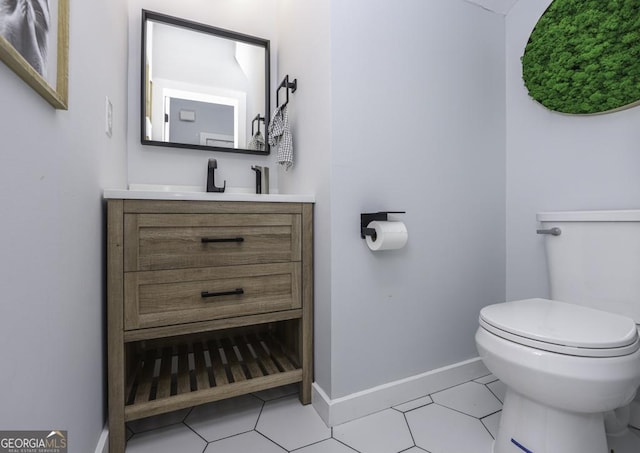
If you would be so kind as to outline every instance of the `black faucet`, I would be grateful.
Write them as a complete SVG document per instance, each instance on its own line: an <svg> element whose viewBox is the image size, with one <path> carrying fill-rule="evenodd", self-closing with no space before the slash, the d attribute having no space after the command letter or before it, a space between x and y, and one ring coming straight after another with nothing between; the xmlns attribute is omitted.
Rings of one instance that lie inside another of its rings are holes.
<svg viewBox="0 0 640 453"><path fill-rule="evenodd" d="M215 187L215 170L217 167L217 159L209 159L208 162L207 182L206 191L209 192L224 192L226 187L226 179L224 182L222 187Z"/></svg>
<svg viewBox="0 0 640 453"><path fill-rule="evenodd" d="M260 166L251 166L251 169L255 171L256 173L256 181L255 186L256 194L261 194L262 192L262 167Z"/></svg>

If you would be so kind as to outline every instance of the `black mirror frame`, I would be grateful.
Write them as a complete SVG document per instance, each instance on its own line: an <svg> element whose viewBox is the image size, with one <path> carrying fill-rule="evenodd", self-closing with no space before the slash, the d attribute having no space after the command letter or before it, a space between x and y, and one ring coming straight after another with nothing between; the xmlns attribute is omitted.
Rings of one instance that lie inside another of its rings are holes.
<svg viewBox="0 0 640 453"><path fill-rule="evenodd" d="M141 78L140 109L140 134L142 144L165 147L194 149L206 151L215 151L263 155L270 155L270 146L265 142L265 150L253 150L241 148L229 148L149 140L145 139L145 124L146 80L145 66L146 56L146 26L147 20L155 21L190 29L197 31L262 47L265 49L265 108L264 119L266 132L270 119L270 41L268 40L223 29L200 23L142 9L141 44Z"/></svg>

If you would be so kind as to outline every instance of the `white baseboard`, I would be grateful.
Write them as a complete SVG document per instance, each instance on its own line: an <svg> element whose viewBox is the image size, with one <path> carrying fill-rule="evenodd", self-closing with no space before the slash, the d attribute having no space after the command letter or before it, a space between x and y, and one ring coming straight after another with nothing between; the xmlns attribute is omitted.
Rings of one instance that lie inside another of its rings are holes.
<svg viewBox="0 0 640 453"><path fill-rule="evenodd" d="M335 426L403 403L480 377L490 373L479 357L382 385L332 400L317 383L313 383L312 394L312 403L314 408L329 427Z"/></svg>
<svg viewBox="0 0 640 453"><path fill-rule="evenodd" d="M104 427L98 440L97 447L96 445L95 453L109 453L109 432L108 423L105 423Z"/></svg>

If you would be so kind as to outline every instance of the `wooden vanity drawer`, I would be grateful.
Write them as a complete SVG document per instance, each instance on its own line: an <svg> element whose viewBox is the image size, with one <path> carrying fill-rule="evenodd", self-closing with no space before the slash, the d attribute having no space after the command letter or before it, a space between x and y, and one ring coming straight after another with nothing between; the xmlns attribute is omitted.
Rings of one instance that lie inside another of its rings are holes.
<svg viewBox="0 0 640 453"><path fill-rule="evenodd" d="M301 264L297 262L287 263L157 271L125 273L124 290L125 330L171 325L286 310L301 308Z"/></svg>
<svg viewBox="0 0 640 453"><path fill-rule="evenodd" d="M294 214L125 214L124 219L125 227L124 262L125 272L170 269L176 269L301 261L301 228L300 215Z"/></svg>

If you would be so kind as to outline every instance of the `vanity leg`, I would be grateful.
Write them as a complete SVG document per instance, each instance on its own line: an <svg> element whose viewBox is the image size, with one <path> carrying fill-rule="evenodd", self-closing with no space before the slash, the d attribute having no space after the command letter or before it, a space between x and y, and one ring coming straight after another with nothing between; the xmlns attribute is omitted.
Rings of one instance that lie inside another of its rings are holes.
<svg viewBox="0 0 640 453"><path fill-rule="evenodd" d="M125 427L124 422L120 424L116 423L112 424L112 417L110 417L109 428L109 453L124 453L126 440L125 435Z"/></svg>
<svg viewBox="0 0 640 453"><path fill-rule="evenodd" d="M124 406L125 400L124 391L125 379L124 362L125 358L124 347L123 290L124 292L123 279L123 200L109 200L108 207L107 266L108 270L107 291L107 318L108 392L109 436L109 453L124 453L125 443Z"/></svg>
<svg viewBox="0 0 640 453"><path fill-rule="evenodd" d="M313 206L308 204L304 204L302 214L302 258L303 286L302 290L303 304L303 313L299 330L300 342L301 345L300 350L303 372L300 394L300 400L303 404L307 404L311 403L311 387L313 380L313 297L314 293L313 282Z"/></svg>

